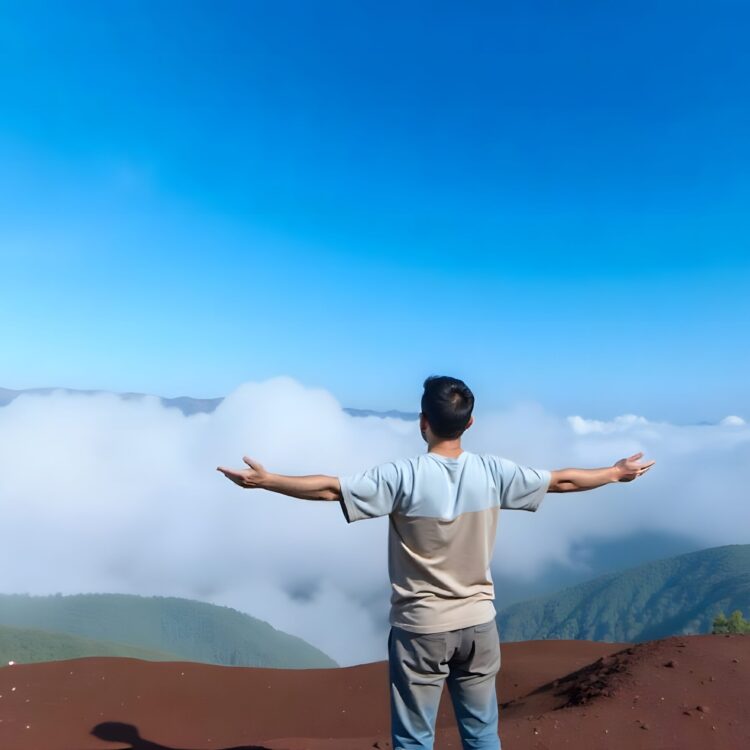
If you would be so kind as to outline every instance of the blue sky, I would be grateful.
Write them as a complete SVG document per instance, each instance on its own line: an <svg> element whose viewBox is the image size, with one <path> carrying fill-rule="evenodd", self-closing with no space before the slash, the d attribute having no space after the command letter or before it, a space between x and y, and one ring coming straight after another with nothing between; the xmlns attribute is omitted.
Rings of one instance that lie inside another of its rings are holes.
<svg viewBox="0 0 750 750"><path fill-rule="evenodd" d="M197 396L225 395L241 382L285 374L330 390L347 406L416 410L423 377L442 372L464 377L487 408L533 399L558 412L604 418L626 412L683 422L750 414L748 323L750 319L750 92L750 54L745 40L750 11L745 3L336 3L19 2L0 5L0 386L15 388L53 385Z"/></svg>

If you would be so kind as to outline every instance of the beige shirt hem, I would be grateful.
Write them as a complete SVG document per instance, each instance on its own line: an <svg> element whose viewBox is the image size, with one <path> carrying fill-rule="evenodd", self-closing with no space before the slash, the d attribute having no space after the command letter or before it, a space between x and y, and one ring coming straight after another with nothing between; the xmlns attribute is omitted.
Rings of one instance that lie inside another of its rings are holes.
<svg viewBox="0 0 750 750"><path fill-rule="evenodd" d="M390 624L395 627L417 633L422 634L445 632L451 631L482 624L495 619L496 615L496 611L492 600L487 600L490 606L487 608L483 607L479 608L469 616L462 618L461 620L445 623L437 621L421 625L397 621L392 615L390 619Z"/></svg>

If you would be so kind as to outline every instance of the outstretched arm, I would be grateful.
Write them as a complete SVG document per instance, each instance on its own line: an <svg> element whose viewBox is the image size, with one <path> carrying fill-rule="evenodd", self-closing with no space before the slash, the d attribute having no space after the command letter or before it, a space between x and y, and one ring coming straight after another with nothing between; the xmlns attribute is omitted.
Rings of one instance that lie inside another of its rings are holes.
<svg viewBox="0 0 750 750"><path fill-rule="evenodd" d="M565 492L589 490L614 482L630 482L645 473L656 461L642 463L638 461L644 454L640 452L628 458L623 458L610 467L591 469L581 469L573 468L551 471L551 478L548 492Z"/></svg>
<svg viewBox="0 0 750 750"><path fill-rule="evenodd" d="M286 476L267 472L261 464L245 455L242 460L250 467L241 471L219 466L216 470L221 472L229 479L242 488L253 489L264 489L300 499L312 500L337 501L342 498L340 483L338 477L322 475Z"/></svg>

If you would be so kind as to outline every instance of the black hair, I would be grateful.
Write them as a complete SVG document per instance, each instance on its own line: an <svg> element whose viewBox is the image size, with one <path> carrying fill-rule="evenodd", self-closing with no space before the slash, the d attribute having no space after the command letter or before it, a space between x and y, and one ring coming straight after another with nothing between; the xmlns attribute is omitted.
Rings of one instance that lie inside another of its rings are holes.
<svg viewBox="0 0 750 750"><path fill-rule="evenodd" d="M474 396L472 392L464 382L458 379L446 376L430 376L424 382L424 391L421 401L421 409L435 435L444 439L454 439L458 437L464 432L471 417L474 404Z"/></svg>

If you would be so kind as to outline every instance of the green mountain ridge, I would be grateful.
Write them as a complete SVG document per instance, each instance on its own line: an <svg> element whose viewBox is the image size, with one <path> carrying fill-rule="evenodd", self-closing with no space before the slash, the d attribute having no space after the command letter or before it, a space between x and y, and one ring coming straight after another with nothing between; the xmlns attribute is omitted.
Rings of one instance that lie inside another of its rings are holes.
<svg viewBox="0 0 750 750"><path fill-rule="evenodd" d="M174 654L135 647L127 644L95 640L58 632L28 628L14 628L0 625L0 668L12 661L18 663L28 663L63 660L86 657L108 656L133 658L152 661L179 661L179 657Z"/></svg>
<svg viewBox="0 0 750 750"><path fill-rule="evenodd" d="M649 563L617 573L610 573L553 594L512 605L500 611L497 617L500 633L505 642L542 639L572 639L617 642L638 642L666 637L671 635L710 632L712 620L719 611L750 613L750 545L729 545L690 553Z"/></svg>
<svg viewBox="0 0 750 750"><path fill-rule="evenodd" d="M173 655L175 659L225 665L282 668L319 668L338 667L337 663L327 655L302 639L274 628L268 623L228 607L174 597L146 597L122 594L92 594L36 596L25 594L0 594L0 625L13 628L42 630Z"/></svg>
<svg viewBox="0 0 750 750"><path fill-rule="evenodd" d="M225 665L282 668L323 668L339 666L330 657L298 637L277 630L268 623L228 607L173 597L148 597L119 594L93 594L34 596L26 594L0 594L0 663L49 660L87 656L125 656L154 660L183 660ZM719 611L750 613L750 545L730 545L676 556L602 576L552 594L512 605L500 611L497 619L503 641L562 639L638 642L680 634L710 632L712 620Z"/></svg>

